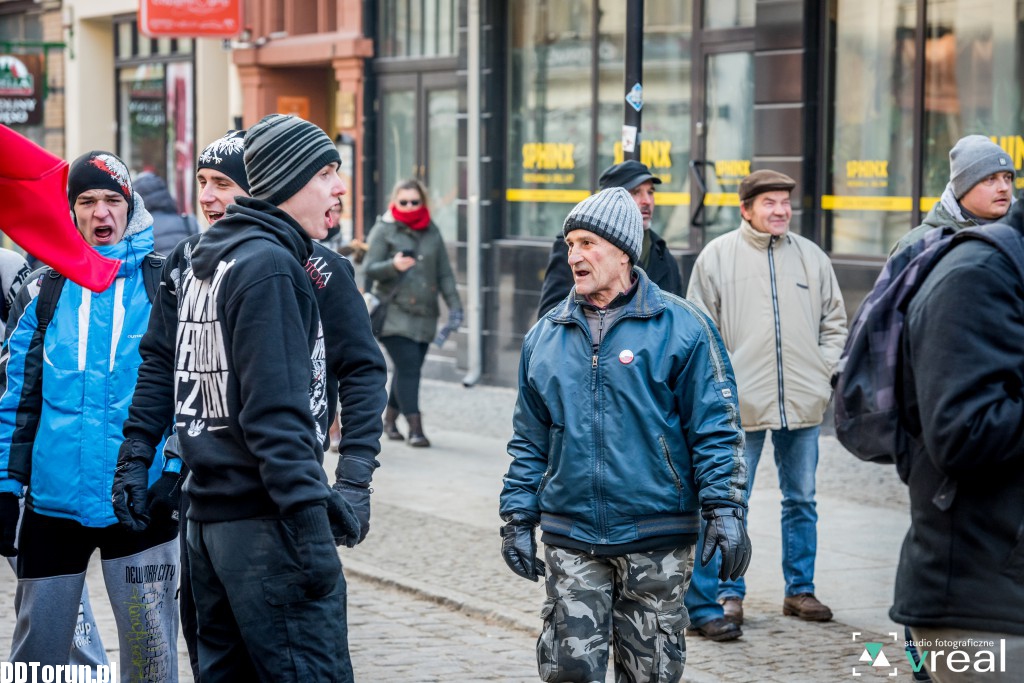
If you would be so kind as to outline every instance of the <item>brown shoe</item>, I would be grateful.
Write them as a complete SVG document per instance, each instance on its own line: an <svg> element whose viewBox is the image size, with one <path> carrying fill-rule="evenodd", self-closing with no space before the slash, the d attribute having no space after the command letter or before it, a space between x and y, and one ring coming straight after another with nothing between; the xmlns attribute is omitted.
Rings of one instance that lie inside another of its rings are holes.
<svg viewBox="0 0 1024 683"><path fill-rule="evenodd" d="M727 597L720 600L724 611L724 619L729 622L738 625L742 625L744 621L743 600L738 597Z"/></svg>
<svg viewBox="0 0 1024 683"><path fill-rule="evenodd" d="M783 605L783 614L787 616L795 616L806 621L830 621L833 617L832 611L818 600L812 593L804 593L793 596L785 597Z"/></svg>
<svg viewBox="0 0 1024 683"><path fill-rule="evenodd" d="M383 429L384 433L389 440L404 440L404 437L398 429L396 422L399 415L399 409L389 406L386 409L383 421Z"/></svg>
<svg viewBox="0 0 1024 683"><path fill-rule="evenodd" d="M742 636L742 631L738 625L727 621L723 618L717 618L705 623L698 627L691 627L687 629L687 633L700 635L716 642L722 642L734 640Z"/></svg>

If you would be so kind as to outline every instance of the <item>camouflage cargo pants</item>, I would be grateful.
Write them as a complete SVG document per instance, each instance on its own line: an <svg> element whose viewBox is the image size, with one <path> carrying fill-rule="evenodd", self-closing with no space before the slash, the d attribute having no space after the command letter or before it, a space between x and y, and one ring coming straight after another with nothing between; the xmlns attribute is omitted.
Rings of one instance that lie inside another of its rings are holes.
<svg viewBox="0 0 1024 683"><path fill-rule="evenodd" d="M541 613L544 623L537 645L539 674L543 681L605 682L610 642L614 652L616 683L681 681L686 657L684 631L689 622L683 599L693 569L693 546L667 551L645 552L611 557L597 557L581 551L547 546L544 551L549 574L546 579L547 598Z"/></svg>

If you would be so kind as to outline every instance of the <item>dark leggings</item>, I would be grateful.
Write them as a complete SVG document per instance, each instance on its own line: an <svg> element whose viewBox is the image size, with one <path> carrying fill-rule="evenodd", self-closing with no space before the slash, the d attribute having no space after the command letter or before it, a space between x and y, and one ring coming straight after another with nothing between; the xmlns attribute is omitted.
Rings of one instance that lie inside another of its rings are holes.
<svg viewBox="0 0 1024 683"><path fill-rule="evenodd" d="M428 343L414 341L406 337L390 335L382 337L380 340L391 358L394 368L394 372L388 398L388 406L397 409L404 415L420 413L418 399L421 371L428 348Z"/></svg>

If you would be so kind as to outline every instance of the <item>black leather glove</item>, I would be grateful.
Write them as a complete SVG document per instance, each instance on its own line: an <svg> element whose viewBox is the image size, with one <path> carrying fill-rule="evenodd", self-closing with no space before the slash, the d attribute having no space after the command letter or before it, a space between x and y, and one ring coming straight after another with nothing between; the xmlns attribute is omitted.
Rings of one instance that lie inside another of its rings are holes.
<svg viewBox="0 0 1024 683"><path fill-rule="evenodd" d="M121 444L114 476L112 490L112 502L115 515L121 524L134 531L142 531L146 529L150 520L148 512L148 470L155 456L155 448L144 442L137 439L127 439Z"/></svg>
<svg viewBox="0 0 1024 683"><path fill-rule="evenodd" d="M508 523L500 528L500 534L502 538L502 557L511 570L518 575L532 581L538 581L539 577L544 575L546 568L544 562L537 557L537 548L533 530L538 522L523 513L514 513L506 519Z"/></svg>
<svg viewBox="0 0 1024 683"><path fill-rule="evenodd" d="M160 478L148 489L146 503L151 523L177 526L179 520L180 498L184 478L179 473L171 472L164 472Z"/></svg>
<svg viewBox="0 0 1024 683"><path fill-rule="evenodd" d="M716 547L721 550L721 563L718 578L723 581L737 579L744 574L749 564L752 552L751 543L743 523L745 512L743 508L727 506L702 509L702 517L707 520L704 530L704 541L701 556L701 566L707 566L714 554Z"/></svg>
<svg viewBox="0 0 1024 683"><path fill-rule="evenodd" d="M367 535L370 527L370 495L372 491L369 487L373 472L376 467L375 461L351 456L341 456L336 471L337 480L331 488L340 494L349 505L359 524L359 532L355 535L345 535L340 542L350 548L363 541Z"/></svg>
<svg viewBox="0 0 1024 683"><path fill-rule="evenodd" d="M7 557L15 557L18 553L15 543L19 519L21 512L21 506L18 496L13 493L0 493L0 555Z"/></svg>
<svg viewBox="0 0 1024 683"><path fill-rule="evenodd" d="M321 598L334 590L341 572L341 565L333 542L331 529L325 507L322 503L314 503L282 519L282 524L291 528L294 535L296 555L301 566L300 584L307 598L313 599Z"/></svg>

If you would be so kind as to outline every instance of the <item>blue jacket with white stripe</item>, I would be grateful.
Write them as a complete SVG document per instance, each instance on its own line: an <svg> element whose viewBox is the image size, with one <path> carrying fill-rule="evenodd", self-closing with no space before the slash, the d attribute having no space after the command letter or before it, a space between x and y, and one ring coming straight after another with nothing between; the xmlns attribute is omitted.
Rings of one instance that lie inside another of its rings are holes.
<svg viewBox="0 0 1024 683"><path fill-rule="evenodd" d="M68 280L64 284L41 346L37 334L38 286L29 287L32 297L7 342L7 388L0 400L0 491L20 494L27 484L26 504L38 514L72 520L88 527L105 527L118 523L111 505L111 487L122 437L122 428L133 395L140 358L138 346L147 328L151 307L142 272L144 259L153 248L153 232L148 212L134 216L121 243L96 248L103 256L123 260L115 281L104 291L97 294ZM150 469L150 484L159 477L164 459L160 453ZM148 219L143 227L136 223L140 218Z"/></svg>

